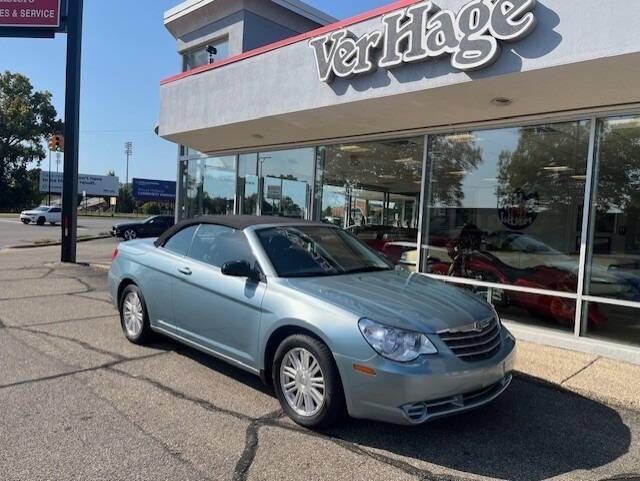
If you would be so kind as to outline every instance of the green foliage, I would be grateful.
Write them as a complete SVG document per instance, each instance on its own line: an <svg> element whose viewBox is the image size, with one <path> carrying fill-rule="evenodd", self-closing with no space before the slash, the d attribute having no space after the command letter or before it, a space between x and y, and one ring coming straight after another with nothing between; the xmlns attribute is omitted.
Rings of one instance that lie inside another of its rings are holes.
<svg viewBox="0 0 640 481"><path fill-rule="evenodd" d="M125 187L121 187L119 190L119 196L116 211L119 213L133 213L136 208L136 202L132 195L131 187L130 185Z"/></svg>
<svg viewBox="0 0 640 481"><path fill-rule="evenodd" d="M159 215L162 213L162 209L160 205L158 203L154 202L146 202L141 208L142 213L146 215Z"/></svg>
<svg viewBox="0 0 640 481"><path fill-rule="evenodd" d="M23 75L6 72L0 74L0 210L18 210L39 202L38 181L39 170L28 171L27 167L30 162L36 162L38 167L47 154L44 145L48 137L63 130L63 123L56 118L57 114L51 101L52 96L48 91L36 92L28 78Z"/></svg>

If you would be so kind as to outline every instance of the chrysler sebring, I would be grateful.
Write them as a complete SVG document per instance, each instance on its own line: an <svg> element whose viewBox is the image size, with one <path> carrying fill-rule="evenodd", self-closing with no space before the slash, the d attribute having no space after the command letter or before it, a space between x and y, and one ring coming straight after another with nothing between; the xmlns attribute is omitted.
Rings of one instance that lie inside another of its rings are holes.
<svg viewBox="0 0 640 481"><path fill-rule="evenodd" d="M332 225L267 217L228 216L199 218L177 224L156 240L138 240L119 245L109 275L110 293L119 311L123 333L132 343L145 343L158 332L262 377L265 382L272 383L283 409L295 422L308 427L326 426L345 413L355 417L404 424L415 424L482 406L497 398L510 384L516 343L490 304L470 293L423 276L394 268L391 262L344 230Z"/></svg>

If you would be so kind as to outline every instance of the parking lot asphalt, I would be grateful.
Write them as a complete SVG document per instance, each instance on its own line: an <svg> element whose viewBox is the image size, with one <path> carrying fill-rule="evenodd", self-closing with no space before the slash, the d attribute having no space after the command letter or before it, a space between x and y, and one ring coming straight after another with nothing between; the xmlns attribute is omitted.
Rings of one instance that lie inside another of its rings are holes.
<svg viewBox="0 0 640 481"><path fill-rule="evenodd" d="M5 480L375 480L441 480L462 481L480 479L535 480L640 480L640 413L606 404L518 375L510 389L492 405L470 413L412 428L348 419L324 433L299 428L284 417L271 390L254 377L186 347L162 339L146 349L129 344L121 333L117 314L107 297L106 273L84 265L58 265L59 247L0 252L0 479ZM116 242L110 239L78 245L80 261L107 264Z"/></svg>
<svg viewBox="0 0 640 481"><path fill-rule="evenodd" d="M0 216L0 250L9 246L26 245L47 241L54 242L59 242L61 238L61 229L60 225L52 226L48 224L42 226L32 225L24 225L19 219L19 214L13 215L4 215ZM105 217L78 217L78 236L98 236L109 232L114 224L127 221L128 219Z"/></svg>

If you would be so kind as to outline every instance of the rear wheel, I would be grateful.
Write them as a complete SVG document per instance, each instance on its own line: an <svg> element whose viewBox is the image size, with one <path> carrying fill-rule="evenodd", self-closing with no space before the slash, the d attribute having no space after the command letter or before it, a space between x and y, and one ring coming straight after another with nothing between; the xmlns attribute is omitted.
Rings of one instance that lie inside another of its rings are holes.
<svg viewBox="0 0 640 481"><path fill-rule="evenodd" d="M125 240L133 240L137 238L137 232L133 229L128 229L124 232L123 236Z"/></svg>
<svg viewBox="0 0 640 481"><path fill-rule="evenodd" d="M144 298L139 288L135 285L131 284L126 287L123 291L120 299L119 306L121 325L124 333L128 340L135 344L144 345L152 338L153 334L150 325L148 315Z"/></svg>
<svg viewBox="0 0 640 481"><path fill-rule="evenodd" d="M45 217L39 217L37 221L37 225L39 226L43 226L46 222L46 221Z"/></svg>
<svg viewBox="0 0 640 481"><path fill-rule="evenodd" d="M273 381L277 396L286 414L297 423L303 426L313 428L320 428L329 426L345 413L345 405L344 394L339 374L332 355L327 346L315 338L305 335L294 335L287 338L281 343L276 352L272 369Z"/></svg>

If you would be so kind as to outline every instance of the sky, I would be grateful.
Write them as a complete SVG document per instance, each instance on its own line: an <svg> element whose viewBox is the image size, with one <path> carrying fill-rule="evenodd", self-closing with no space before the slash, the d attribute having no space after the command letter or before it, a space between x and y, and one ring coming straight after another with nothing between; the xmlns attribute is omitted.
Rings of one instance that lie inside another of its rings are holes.
<svg viewBox="0 0 640 481"><path fill-rule="evenodd" d="M113 169L124 183L126 167L124 143L132 140L134 152L129 165L129 178L135 177L171 180L176 179L177 146L155 136L153 129L158 117L160 80L180 71L180 63L174 39L163 25L163 12L181 2L178 0L85 0L80 137L80 173L103 175ZM51 91L60 119L64 114L64 76L66 39L63 34L53 39L14 39L0 38L0 71L19 72L29 77L37 90ZM390 3L392 0L306 0L309 4L337 18L342 19ZM41 167L48 169L48 160Z"/></svg>

